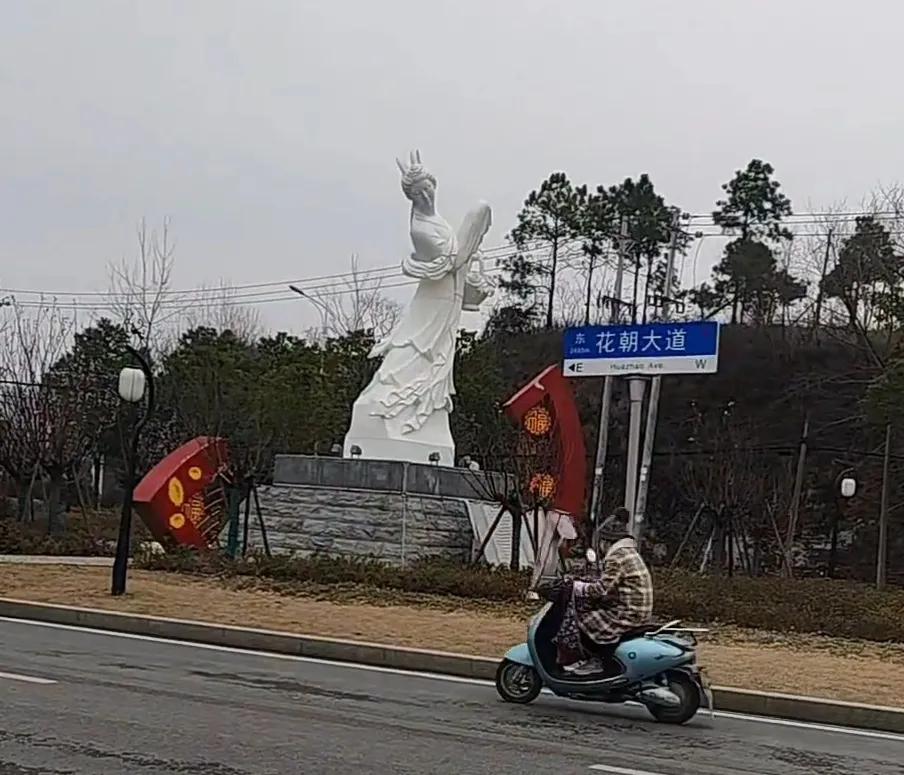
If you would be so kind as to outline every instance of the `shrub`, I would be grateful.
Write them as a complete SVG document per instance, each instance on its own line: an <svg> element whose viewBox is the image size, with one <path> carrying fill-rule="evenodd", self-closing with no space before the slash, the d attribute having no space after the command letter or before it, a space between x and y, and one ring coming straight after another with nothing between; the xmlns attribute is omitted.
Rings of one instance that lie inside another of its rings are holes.
<svg viewBox="0 0 904 775"><path fill-rule="evenodd" d="M0 554L70 556L101 556L113 554L112 548L104 536L90 526L82 524L71 527L59 535L47 535L46 525L23 524L13 519L0 519Z"/></svg>
<svg viewBox="0 0 904 775"><path fill-rule="evenodd" d="M692 622L719 623L775 631L813 633L870 640L904 642L904 590L896 588L881 592L861 583L815 579L790 580L781 578L717 577L698 575L683 571L655 571L656 613L658 620L677 618ZM284 556L269 558L258 556L232 561L216 554L197 554L182 551L159 556L144 556L138 561L142 567L159 570L229 576L250 576L282 582L327 585L356 585L373 588L502 602L523 602L529 574L478 566L467 566L443 560L423 560L401 568L369 560L340 559L323 556L300 557Z"/></svg>
<svg viewBox="0 0 904 775"><path fill-rule="evenodd" d="M718 578L682 572L662 571L656 574L657 610L670 617L706 622L723 622L744 627L791 632L818 633L879 641L904 641L904 590L894 588L881 592L863 583L822 579L788 579L773 577L750 578L746 577Z"/></svg>
<svg viewBox="0 0 904 775"><path fill-rule="evenodd" d="M183 550L156 556L144 555L136 559L137 564L147 569L216 575L250 576L277 581L329 585L349 584L400 591L496 601L523 601L529 574L480 566L467 566L448 560L435 559L418 561L404 567L392 566L374 560L341 558L318 555L302 557L284 555L271 557L253 555L244 559L230 560L216 553L196 553Z"/></svg>

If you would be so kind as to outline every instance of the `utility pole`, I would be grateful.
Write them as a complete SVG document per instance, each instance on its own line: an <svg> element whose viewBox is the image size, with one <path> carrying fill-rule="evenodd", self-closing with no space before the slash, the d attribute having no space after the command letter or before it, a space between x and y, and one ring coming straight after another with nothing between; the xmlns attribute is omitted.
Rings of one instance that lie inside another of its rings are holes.
<svg viewBox="0 0 904 775"><path fill-rule="evenodd" d="M634 537L639 542L641 538L649 488L649 476L652 464L661 388L661 375L652 378L647 415L637 497L635 503L626 506L631 511ZM662 320L667 321L669 316L675 260L677 253L680 230L680 215L676 212L673 220L671 236L667 257L666 273L663 291Z"/></svg>
<svg viewBox="0 0 904 775"><path fill-rule="evenodd" d="M886 423L886 429L885 446L883 462L883 476L881 494L876 579L877 590L883 590L886 585L888 502L890 453L892 428L891 423Z"/></svg>
<svg viewBox="0 0 904 775"><path fill-rule="evenodd" d="M824 257L817 297L815 304L814 321L813 326L815 330L819 328L824 295L824 289L823 291L824 282L828 272L828 266L833 236L833 229L829 228L827 236L827 240Z"/></svg>
<svg viewBox="0 0 904 775"><path fill-rule="evenodd" d="M627 253L629 230L628 222L626 218L620 219L620 226L617 253L617 264L614 294L614 299L612 302L610 317L610 322L618 322L621 317L621 310L625 264L627 259Z"/></svg>
<svg viewBox="0 0 904 775"><path fill-rule="evenodd" d="M601 519L602 491L607 450L614 377L607 375L604 379L600 403L599 423L591 499L590 518L591 524L596 525ZM628 224L626 219L622 218L620 224L620 230L617 246L617 262L615 284L608 322L613 323L620 321L621 304L628 232Z"/></svg>
<svg viewBox="0 0 904 775"><path fill-rule="evenodd" d="M796 533L799 519L799 513L803 484L807 452L809 428L809 417L807 416L804 421L799 449L790 509L788 527L785 544L786 564L786 573L789 578L792 574L792 568L790 562L791 551Z"/></svg>

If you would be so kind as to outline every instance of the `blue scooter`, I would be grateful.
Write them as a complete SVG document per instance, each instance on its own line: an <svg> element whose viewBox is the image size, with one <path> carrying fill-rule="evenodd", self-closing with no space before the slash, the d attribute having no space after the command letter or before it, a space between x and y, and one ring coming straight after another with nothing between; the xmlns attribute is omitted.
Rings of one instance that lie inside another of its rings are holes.
<svg viewBox="0 0 904 775"><path fill-rule="evenodd" d="M703 706L713 712L713 698L707 679L696 664L696 633L703 630L681 627L677 620L660 627L652 626L628 633L619 642L603 673L575 676L557 666L557 651L553 641L563 617L569 591L559 583L538 586L537 592L549 601L529 624L527 642L513 647L505 655L496 672L496 688L502 699L511 703L526 704L535 700L545 686L556 695L570 699L610 703L636 702L645 706L657 721L677 725L686 724Z"/></svg>

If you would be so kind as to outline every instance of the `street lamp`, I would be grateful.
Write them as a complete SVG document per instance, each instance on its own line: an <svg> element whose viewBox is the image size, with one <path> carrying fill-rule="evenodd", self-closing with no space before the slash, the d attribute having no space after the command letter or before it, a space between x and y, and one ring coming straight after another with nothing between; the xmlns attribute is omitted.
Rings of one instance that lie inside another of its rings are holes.
<svg viewBox="0 0 904 775"><path fill-rule="evenodd" d="M139 362L141 368L129 367L123 368L119 376L118 391L121 399L126 403L135 404L141 402L147 387L147 404L144 414L134 425L130 442L126 452L126 476L118 538L112 576L111 595L118 596L124 594L126 590L128 560L130 551L131 524L136 462L139 436L154 408L154 382L150 367L145 358L135 349L127 346L128 353Z"/></svg>
<svg viewBox="0 0 904 775"><path fill-rule="evenodd" d="M830 544L827 568L827 576L833 579L836 570L840 523L843 510L843 500L848 500L856 494L857 488L857 482L852 475L854 471L854 467L846 467L835 477L834 487L837 492L831 522Z"/></svg>
<svg viewBox="0 0 904 775"><path fill-rule="evenodd" d="M843 498L852 498L856 493L857 484L855 479L848 477L844 477L840 483L840 493Z"/></svg>

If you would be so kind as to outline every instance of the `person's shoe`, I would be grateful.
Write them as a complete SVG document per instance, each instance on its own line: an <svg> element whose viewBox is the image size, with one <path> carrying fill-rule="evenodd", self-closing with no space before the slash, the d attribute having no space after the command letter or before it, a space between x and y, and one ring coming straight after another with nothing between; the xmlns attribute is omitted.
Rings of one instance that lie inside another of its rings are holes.
<svg viewBox="0 0 904 775"><path fill-rule="evenodd" d="M603 672L604 668L600 660L593 658L564 667L566 671L575 676L588 676Z"/></svg>

